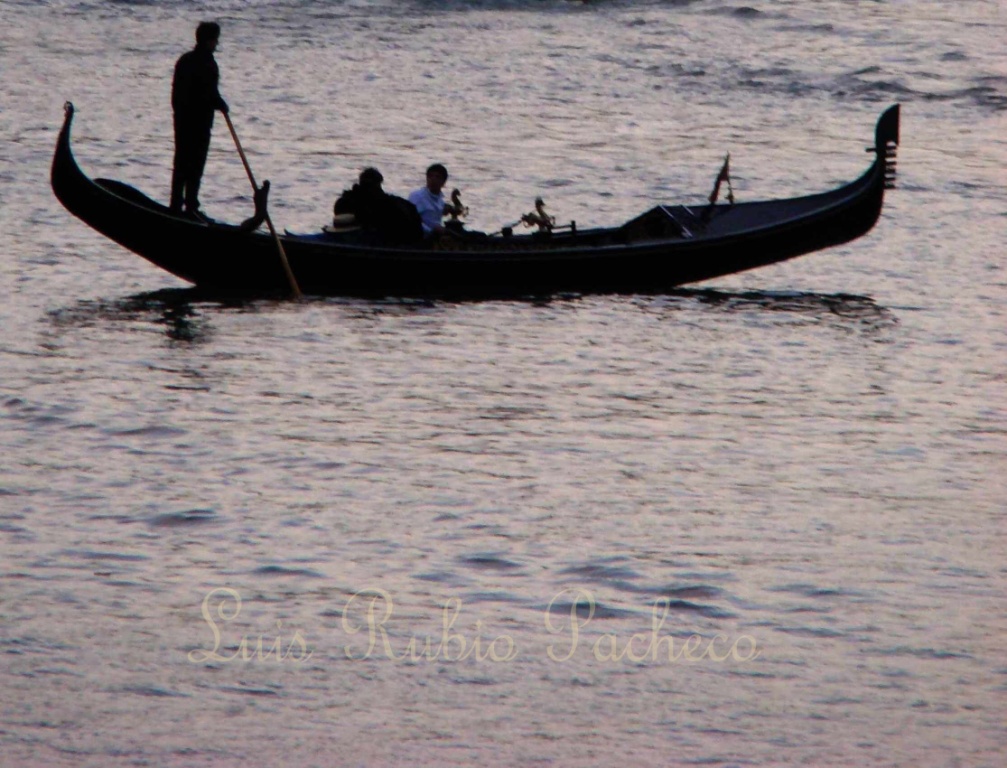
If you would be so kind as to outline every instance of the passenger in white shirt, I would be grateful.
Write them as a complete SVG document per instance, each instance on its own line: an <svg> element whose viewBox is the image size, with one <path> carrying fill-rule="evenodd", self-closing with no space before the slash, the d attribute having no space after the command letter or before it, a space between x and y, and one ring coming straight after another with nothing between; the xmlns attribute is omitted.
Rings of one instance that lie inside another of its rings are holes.
<svg viewBox="0 0 1007 768"><path fill-rule="evenodd" d="M419 212L425 237L442 234L445 230L442 222L445 208L445 201L442 191L448 177L448 173L444 165L438 164L433 164L426 170L426 185L412 192L408 197Z"/></svg>

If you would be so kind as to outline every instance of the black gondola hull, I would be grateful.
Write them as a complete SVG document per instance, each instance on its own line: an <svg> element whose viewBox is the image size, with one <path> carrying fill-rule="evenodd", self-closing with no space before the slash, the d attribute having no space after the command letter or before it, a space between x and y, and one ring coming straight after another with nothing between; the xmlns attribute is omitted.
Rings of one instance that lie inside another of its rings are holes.
<svg viewBox="0 0 1007 768"><path fill-rule="evenodd" d="M891 185L899 128L899 108L897 104L883 113L876 128L874 162L859 179L828 193L784 200L713 206L696 213L682 206L657 208L622 227L541 236L483 237L458 240L453 250L387 247L335 237L284 235L280 239L302 292L319 295L537 295L561 292L657 292L763 266L850 241L870 231L880 215L886 187ZM68 210L97 231L185 281L209 290L273 293L286 291L288 283L272 236L227 225L202 223L178 216L125 184L88 178L77 165L69 143L73 109L69 104L53 160L51 179L54 193ZM654 222L674 231L652 232Z"/></svg>

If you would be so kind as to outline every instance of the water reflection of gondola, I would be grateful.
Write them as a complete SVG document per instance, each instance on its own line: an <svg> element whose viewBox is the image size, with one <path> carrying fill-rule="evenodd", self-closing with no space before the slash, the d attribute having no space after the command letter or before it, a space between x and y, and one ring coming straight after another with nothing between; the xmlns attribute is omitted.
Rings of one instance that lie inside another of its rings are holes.
<svg viewBox="0 0 1007 768"><path fill-rule="evenodd" d="M638 293L609 297L605 301L633 304L658 313L694 312L743 313L777 313L815 323L825 323L862 331L882 329L898 323L894 313L868 296L777 291L725 291L713 289L678 289L654 294ZM259 313L280 305L275 301L193 288L179 288L148 292L118 299L82 301L50 312L51 321L60 326L91 326L96 324L143 320L162 326L167 337L174 342L196 344L208 342L213 336L212 316L219 311ZM481 303L481 299L447 300L392 298L377 300L317 297L306 301L309 306L331 306L341 319L352 323L356 319L378 315L436 311L450 313L452 308ZM574 304L586 298L580 294L568 293L545 296L528 296L510 300L536 306Z"/></svg>
<svg viewBox="0 0 1007 768"><path fill-rule="evenodd" d="M682 289L669 295L730 312L752 311L783 312L823 319L859 321L883 326L897 322L893 313L888 308L878 305L871 297L849 294L825 294L805 292L759 291L728 292L715 290L686 290Z"/></svg>
<svg viewBox="0 0 1007 768"><path fill-rule="evenodd" d="M54 310L49 313L51 321L58 326L90 326L100 323L117 323L141 320L148 320L164 327L165 334L173 341L193 344L204 343L212 337L212 326L206 316L205 307L198 306L209 299L201 292L194 289L168 289L117 299L81 300L70 306ZM208 305L224 306L217 297L213 297Z"/></svg>

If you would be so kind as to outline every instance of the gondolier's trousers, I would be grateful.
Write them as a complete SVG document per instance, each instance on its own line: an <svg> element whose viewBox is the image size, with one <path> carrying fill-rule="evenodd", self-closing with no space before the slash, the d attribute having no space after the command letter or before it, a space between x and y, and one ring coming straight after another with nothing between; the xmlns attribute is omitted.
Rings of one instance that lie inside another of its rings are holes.
<svg viewBox="0 0 1007 768"><path fill-rule="evenodd" d="M213 116L212 111L207 119L202 117L195 119L175 115L174 123L175 143L174 164L172 177L170 205L171 209L177 211L182 209L183 204L188 211L195 211L199 208L198 194L210 144Z"/></svg>

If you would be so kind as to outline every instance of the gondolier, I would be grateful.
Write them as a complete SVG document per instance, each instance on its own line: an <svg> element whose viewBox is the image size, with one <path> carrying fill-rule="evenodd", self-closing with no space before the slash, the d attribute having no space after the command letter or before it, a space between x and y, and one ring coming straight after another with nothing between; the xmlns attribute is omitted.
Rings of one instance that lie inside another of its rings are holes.
<svg viewBox="0 0 1007 768"><path fill-rule="evenodd" d="M194 217L200 217L198 194L208 152L215 109L227 113L229 108L218 91L219 70L213 55L219 42L220 26L213 22L201 22L196 29L196 46L178 59L174 71L171 98L173 114L175 145L170 204L171 212L179 213L184 210Z"/></svg>

